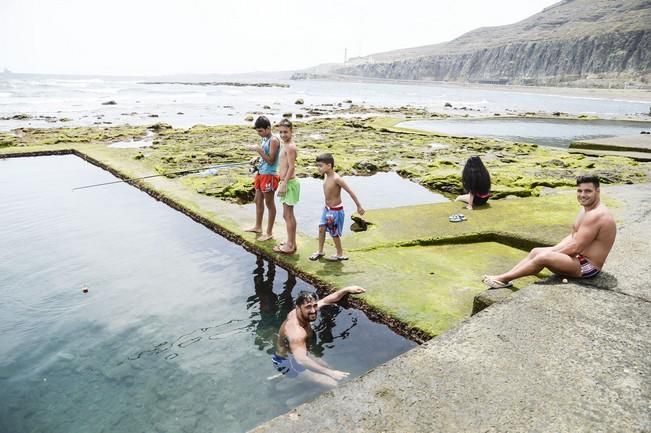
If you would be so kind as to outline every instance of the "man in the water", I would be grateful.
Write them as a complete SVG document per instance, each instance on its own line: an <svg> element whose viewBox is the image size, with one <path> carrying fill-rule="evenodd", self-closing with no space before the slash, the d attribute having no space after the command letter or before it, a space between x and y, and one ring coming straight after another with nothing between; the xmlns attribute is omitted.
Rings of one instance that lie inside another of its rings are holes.
<svg viewBox="0 0 651 433"><path fill-rule="evenodd" d="M540 272L543 268L547 268L557 275L578 278L590 278L595 276L600 272L613 245L616 235L616 226L614 218L606 206L600 202L600 193L599 180L597 176L582 176L577 179L577 199L582 207L576 219L571 233L556 245L552 247L534 248L527 257L506 273L485 276L483 281L491 288L511 287L513 280Z"/></svg>
<svg viewBox="0 0 651 433"><path fill-rule="evenodd" d="M347 294L358 294L366 292L363 288L358 286L350 286L339 290L319 300L315 292L301 291L295 301L296 305L295 309L290 312L280 328L276 348L276 353L272 358L274 366L283 374L289 377L297 377L321 384L327 387L337 387L337 382L347 377L349 373L329 368L325 362L308 354L308 347L313 337L311 323L316 320L318 311L321 306L335 304Z"/></svg>

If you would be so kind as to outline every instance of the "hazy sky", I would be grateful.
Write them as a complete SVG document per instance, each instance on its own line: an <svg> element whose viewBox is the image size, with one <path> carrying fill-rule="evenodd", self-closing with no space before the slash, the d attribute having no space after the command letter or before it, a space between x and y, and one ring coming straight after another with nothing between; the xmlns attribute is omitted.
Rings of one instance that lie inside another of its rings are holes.
<svg viewBox="0 0 651 433"><path fill-rule="evenodd" d="M523 19L556 2L556 0L408 0L396 1L374 0L279 0L275 1L245 0L234 1L198 0L0 0L0 68L8 68L14 72L146 75L182 73L225 73L300 69L322 63L343 61L346 47L350 57L447 41L477 27L509 24Z"/></svg>

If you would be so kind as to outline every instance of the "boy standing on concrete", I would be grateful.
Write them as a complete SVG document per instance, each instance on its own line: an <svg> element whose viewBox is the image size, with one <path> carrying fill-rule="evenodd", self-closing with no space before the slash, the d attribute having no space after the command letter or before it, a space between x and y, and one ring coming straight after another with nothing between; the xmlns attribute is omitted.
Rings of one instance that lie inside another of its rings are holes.
<svg viewBox="0 0 651 433"><path fill-rule="evenodd" d="M266 232L257 239L261 241L266 241L273 238L273 227L276 215L276 209L274 199L274 195L279 183L279 177L277 173L278 167L278 159L280 144L278 138L272 135L271 124L268 118L261 116L255 121L254 127L262 140L260 145L256 145L248 146L248 149L257 152L260 158L254 183L255 191L256 219L255 226L244 231L258 234L262 234L262 222L264 214L265 204L268 211L268 220Z"/></svg>
<svg viewBox="0 0 651 433"><path fill-rule="evenodd" d="M280 182L278 190L278 195L283 206L283 217L285 221L287 232L287 241L272 248L274 251L283 254L294 254L297 248L296 241L296 230L297 226L294 211L294 206L298 203L300 195L300 184L298 180L295 176L295 169L297 154L297 147L293 140L293 126L290 120L284 119L278 123L279 133L282 143L280 170Z"/></svg>
<svg viewBox="0 0 651 433"><path fill-rule="evenodd" d="M327 260L334 261L339 261L348 260L348 257L344 255L340 239L342 234L345 220L345 215L341 198L341 189L345 190L350 196L356 205L358 214L363 215L365 212L356 196L347 184L334 170L334 159L331 154L325 153L317 157L316 161L319 173L325 176L323 185L325 198L325 206L319 224L319 238L318 251L312 254L309 259L314 261L319 259L325 255L324 251L325 235L326 230L332 236L336 249L336 254L327 258Z"/></svg>

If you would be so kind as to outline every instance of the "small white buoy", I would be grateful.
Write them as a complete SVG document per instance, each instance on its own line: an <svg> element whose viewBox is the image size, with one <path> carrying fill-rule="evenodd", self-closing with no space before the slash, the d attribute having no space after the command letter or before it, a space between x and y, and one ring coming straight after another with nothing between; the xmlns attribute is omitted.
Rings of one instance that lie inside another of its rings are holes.
<svg viewBox="0 0 651 433"><path fill-rule="evenodd" d="M565 278L563 278L562 281L563 284L567 284L568 282L569 281Z"/></svg>

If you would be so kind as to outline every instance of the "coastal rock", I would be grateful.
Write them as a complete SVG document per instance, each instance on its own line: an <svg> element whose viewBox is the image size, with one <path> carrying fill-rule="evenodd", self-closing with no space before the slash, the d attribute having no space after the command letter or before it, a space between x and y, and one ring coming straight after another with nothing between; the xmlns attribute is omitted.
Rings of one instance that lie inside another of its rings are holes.
<svg viewBox="0 0 651 433"><path fill-rule="evenodd" d="M304 100L302 98L298 98L295 102L296 105L302 105L304 104Z"/></svg>
<svg viewBox="0 0 651 433"><path fill-rule="evenodd" d="M250 122L254 121L254 116L250 115L247 115L244 119L245 121Z"/></svg>
<svg viewBox="0 0 651 433"><path fill-rule="evenodd" d="M357 59L343 67L333 70L338 74L387 79L413 80L462 81L490 84L503 84L605 87L633 87L648 88L651 63L651 9L647 0L630 0L623 2L604 0L574 0L559 2L520 22L504 26L479 28L447 43L375 54Z"/></svg>
<svg viewBox="0 0 651 433"><path fill-rule="evenodd" d="M451 103L447 102L444 105L445 108L451 108L453 107Z"/></svg>
<svg viewBox="0 0 651 433"><path fill-rule="evenodd" d="M29 120L33 118L31 115L23 113L19 114L17 114L12 116L9 118L4 118L2 119L21 120Z"/></svg>
<svg viewBox="0 0 651 433"><path fill-rule="evenodd" d="M289 112L287 113L283 113L282 116L284 118L290 118L294 115L293 114Z"/></svg>
<svg viewBox="0 0 651 433"><path fill-rule="evenodd" d="M117 102L113 100L109 100L109 101L104 102L100 105L117 105Z"/></svg>

